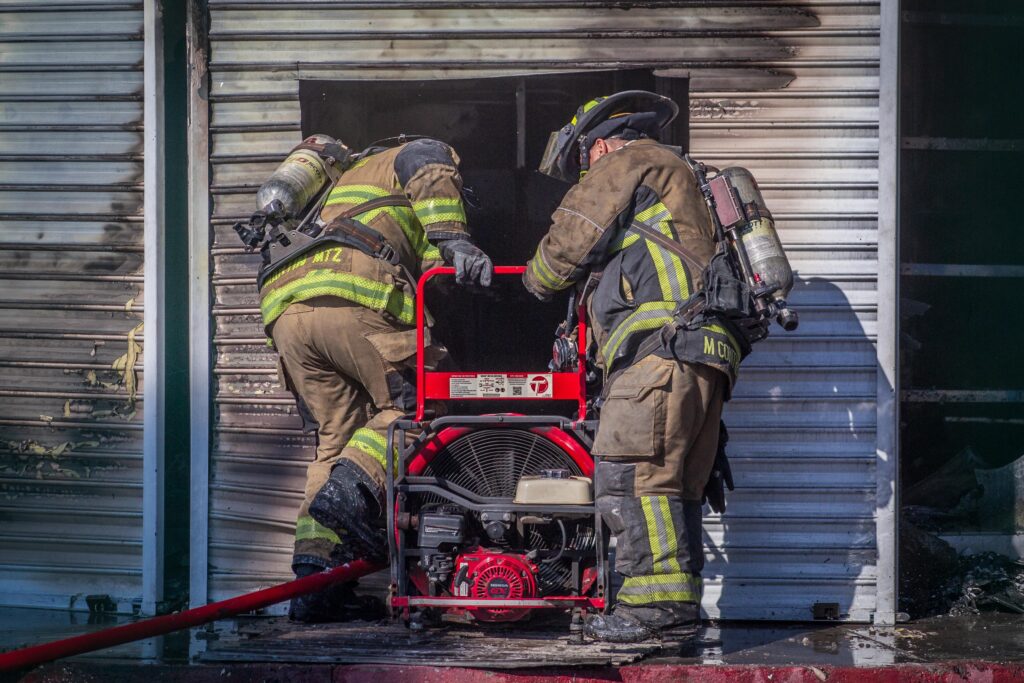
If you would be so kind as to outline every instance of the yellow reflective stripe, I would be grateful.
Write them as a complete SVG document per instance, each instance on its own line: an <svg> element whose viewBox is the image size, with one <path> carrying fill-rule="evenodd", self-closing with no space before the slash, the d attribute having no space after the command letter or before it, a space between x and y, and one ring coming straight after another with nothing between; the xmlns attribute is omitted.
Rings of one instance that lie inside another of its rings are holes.
<svg viewBox="0 0 1024 683"><path fill-rule="evenodd" d="M421 256L428 246L425 235L413 225L411 208L402 206L381 207L357 214L353 218L363 223L369 223L382 214L386 214L398 224L416 253ZM332 190L326 203L327 206L341 204L357 206L368 201L393 194L389 189L371 185L347 185L337 187Z"/></svg>
<svg viewBox="0 0 1024 683"><path fill-rule="evenodd" d="M612 255L631 246L639 240L640 238L639 234L627 231L620 234L611 244L609 248Z"/></svg>
<svg viewBox="0 0 1024 683"><path fill-rule="evenodd" d="M667 558L667 562L669 569L677 573L682 571L678 561L678 540L674 526L674 522L671 514L669 502L667 496L659 496L660 509L665 529L667 544L666 548Z"/></svg>
<svg viewBox="0 0 1024 683"><path fill-rule="evenodd" d="M356 185L344 185L334 187L329 194L325 205L346 204L356 205L363 202L392 194L390 190L379 186L355 184Z"/></svg>
<svg viewBox="0 0 1024 683"><path fill-rule="evenodd" d="M662 296L666 300L677 300L676 294L673 291L662 255L663 251L657 244L649 240L645 240L650 255L654 264Z"/></svg>
<svg viewBox="0 0 1024 683"><path fill-rule="evenodd" d="M390 206L388 207L381 207L355 215L354 218L363 224L368 224L382 214L386 214L396 222L400 227L412 246L416 247L417 237L417 233L423 236L419 239L425 240L425 235L422 235L422 230L418 230L413 221L413 213L408 207L396 206Z"/></svg>
<svg viewBox="0 0 1024 683"><path fill-rule="evenodd" d="M656 270L663 298L667 300L684 301L690 297L689 283L683 264L678 256L648 239L647 245ZM656 229L669 239L674 239L671 229L672 215L661 201L636 214L634 220Z"/></svg>
<svg viewBox="0 0 1024 683"><path fill-rule="evenodd" d="M440 260L440 254L431 252L431 247L422 228L413 221L413 216L419 213L413 208L402 206L387 206L374 209L355 215L355 219L363 223L370 223L382 214L386 214L398 224L413 250L420 258L431 260ZM346 185L333 188L325 205L329 206L341 204L356 206L365 202L392 194L392 190L371 185ZM431 222L439 222L443 220L460 220L456 218L436 219ZM465 214L461 213L461 222L466 223ZM420 225L428 224L421 217ZM461 200L450 200L458 203L461 209Z"/></svg>
<svg viewBox="0 0 1024 683"><path fill-rule="evenodd" d="M386 468L386 461L385 457L386 447L386 439L371 429L363 428L359 428L353 435L347 443L345 447L353 447L372 457L380 464L382 468Z"/></svg>
<svg viewBox="0 0 1024 683"><path fill-rule="evenodd" d="M651 551L654 571L657 572L657 566L660 562L659 558L663 558L662 538L662 534L658 529L653 510L651 497L645 496L640 499L647 527L647 536Z"/></svg>
<svg viewBox="0 0 1024 683"><path fill-rule="evenodd" d="M701 579L686 572L676 572L669 574L661 574L632 577L625 577L622 586L617 595L617 600L626 604L637 605L649 604L655 602L699 602Z"/></svg>
<svg viewBox="0 0 1024 683"><path fill-rule="evenodd" d="M357 214L354 218L367 225L382 214L386 214L398 224L414 252L421 258L425 258L424 254L429 250L431 246L424 231L414 220L414 214L411 208L403 206L391 206L387 207L380 207L363 213Z"/></svg>
<svg viewBox="0 0 1024 683"><path fill-rule="evenodd" d="M684 301L690 297L688 278L681 260L677 255L665 249L659 245L658 249L666 263L666 268L670 283L675 284L679 291L672 299L678 301ZM669 211L659 202L657 206L661 206L664 210L664 217L658 220L657 226L659 231L668 238L674 240L671 228L672 217Z"/></svg>
<svg viewBox="0 0 1024 683"><path fill-rule="evenodd" d="M684 301L690 297L690 291L688 279L684 266L679 256L665 249L659 245L658 248L666 262L666 269L671 282L675 284L679 291L674 300L680 301ZM670 239L674 239L671 230L671 217L670 215L665 219L659 221L658 226L660 232ZM670 266L672 270L668 270Z"/></svg>
<svg viewBox="0 0 1024 683"><path fill-rule="evenodd" d="M336 544L340 543L340 538L335 532L321 524L309 516L302 516L297 520L295 537L296 541L311 540L326 540Z"/></svg>
<svg viewBox="0 0 1024 683"><path fill-rule="evenodd" d="M680 258L670 252L666 252L673 268L676 280L678 284L680 292L679 297L679 301L684 301L690 298L690 292L688 278L683 264Z"/></svg>
<svg viewBox="0 0 1024 683"><path fill-rule="evenodd" d="M428 242L428 246L420 256L423 260L436 261L442 260L442 256L439 251L438 247Z"/></svg>
<svg viewBox="0 0 1024 683"><path fill-rule="evenodd" d="M600 97L587 102L583 105L582 109L582 113L586 113L606 98L604 97ZM571 120L571 125L575 126L577 122L577 117L578 116L574 115Z"/></svg>
<svg viewBox="0 0 1024 683"><path fill-rule="evenodd" d="M602 354L606 362L610 364L621 346L629 336L636 332L655 329L670 321L673 313L678 304L671 301L654 301L640 304L609 336L602 348Z"/></svg>
<svg viewBox="0 0 1024 683"><path fill-rule="evenodd" d="M642 211L637 213L634 217L635 220L645 223L658 214L663 212L668 213L667 207L660 201L650 207Z"/></svg>
<svg viewBox="0 0 1024 683"><path fill-rule="evenodd" d="M688 572L678 571L668 574L658 574L624 577L623 589L632 592L645 588L657 588L672 587L676 585L681 585L696 589L703 583L702 578Z"/></svg>
<svg viewBox="0 0 1024 683"><path fill-rule="evenodd" d="M559 290L564 289L569 286L563 278L559 278L547 264L544 258L542 250L539 245L533 258L530 262L530 269L539 281L547 288L553 290Z"/></svg>
<svg viewBox="0 0 1024 683"><path fill-rule="evenodd" d="M634 605L641 605L650 604L656 602L689 602L694 603L698 602L698 595L692 591L684 590L676 591L663 591L648 593L641 595L623 595L621 590L616 600L625 604Z"/></svg>
<svg viewBox="0 0 1024 683"><path fill-rule="evenodd" d="M461 198L430 198L413 202L412 208L420 222L424 226L445 222L459 222L465 224L467 221L463 204Z"/></svg>
<svg viewBox="0 0 1024 683"><path fill-rule="evenodd" d="M414 221L414 214L409 207L382 207L356 216L362 223L369 223L382 213L388 214L400 227L411 247L418 257L425 259L432 259L426 254L432 249L437 250L430 243L422 227ZM435 260L441 260L440 252L436 252Z"/></svg>
<svg viewBox="0 0 1024 683"><path fill-rule="evenodd" d="M681 569L677 560L678 545L667 496L646 496L641 498L641 503L647 524L649 542L651 547L653 571L657 574L679 573Z"/></svg>
<svg viewBox="0 0 1024 683"><path fill-rule="evenodd" d="M414 300L394 285L382 283L348 273L327 269L317 269L298 279L271 291L261 300L261 312L265 326L269 325L292 303L320 296L337 296L378 311L386 311L405 324L413 325L415 318Z"/></svg>
<svg viewBox="0 0 1024 683"><path fill-rule="evenodd" d="M372 457L380 464L382 468L386 469L387 465L385 457L387 445L386 438L370 428L361 428L356 430L353 435L347 443L345 447L353 447ZM397 449L395 447L393 455L397 459Z"/></svg>

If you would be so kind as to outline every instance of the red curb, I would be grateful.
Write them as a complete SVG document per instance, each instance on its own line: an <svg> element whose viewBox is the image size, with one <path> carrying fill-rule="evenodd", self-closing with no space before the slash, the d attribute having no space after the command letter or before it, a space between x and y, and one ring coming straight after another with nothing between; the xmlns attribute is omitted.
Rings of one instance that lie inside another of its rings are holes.
<svg viewBox="0 0 1024 683"><path fill-rule="evenodd" d="M983 683L1024 683L1024 664L996 664L984 662L956 663L865 668L821 666L699 665L634 665L611 669L577 671L544 669L511 671L494 671L440 667L404 666L340 666L335 669L333 683L677 683L841 683L879 682L884 683L960 683L964 681Z"/></svg>
<svg viewBox="0 0 1024 683"><path fill-rule="evenodd" d="M988 683L1024 683L1024 663L945 662L932 664L912 664L865 668L809 665L795 666L644 664L602 669L534 669L501 671L445 667L387 665L297 665L264 663L216 665L137 665L86 663L51 664L37 669L20 678L0 679L33 683L152 683L156 681L175 683L369 683L689 683Z"/></svg>

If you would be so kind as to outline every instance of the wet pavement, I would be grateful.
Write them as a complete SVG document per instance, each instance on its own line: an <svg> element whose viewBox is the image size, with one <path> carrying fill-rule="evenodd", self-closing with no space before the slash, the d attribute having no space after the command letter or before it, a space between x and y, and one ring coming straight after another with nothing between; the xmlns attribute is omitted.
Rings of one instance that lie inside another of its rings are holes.
<svg viewBox="0 0 1024 683"><path fill-rule="evenodd" d="M746 667L797 667L822 682L842 669L937 664L950 667L958 662L983 662L1008 664L1012 679L1024 681L1024 616L993 613L972 616L931 618L890 628L850 624L710 623L703 628L697 642L685 651L660 652L632 665L665 671L710 665ZM389 647L387 633L409 640L407 635L396 635L395 626L359 624L351 628L363 639L378 640L377 648L347 648L344 630L325 649L324 632L292 626L279 617L220 621L216 629L193 631L193 645L213 642L211 652L189 654L185 634L122 646L72 660L71 669L51 666L43 671L107 672L97 680L140 680L162 671L172 679L191 671L189 678L213 671L240 673L234 680L312 680L319 677L324 664L405 664L407 670L458 665L442 647L432 659L402 660L403 646ZM0 609L0 651L41 643L113 625L119 622L90 623L86 614L43 610ZM248 643L243 659L216 654L231 643ZM284 638L292 645L283 660L274 646ZM562 629L550 633L567 648L573 648ZM342 680L337 673L350 667L333 666L325 680ZM308 633L311 641L305 657L302 644ZM28 680L58 680L37 674ZM537 663L548 667L557 666L558 660ZM108 675L115 669L121 673L112 679ZM627 680L618 674L610 680ZM1002 679L985 674L987 680Z"/></svg>

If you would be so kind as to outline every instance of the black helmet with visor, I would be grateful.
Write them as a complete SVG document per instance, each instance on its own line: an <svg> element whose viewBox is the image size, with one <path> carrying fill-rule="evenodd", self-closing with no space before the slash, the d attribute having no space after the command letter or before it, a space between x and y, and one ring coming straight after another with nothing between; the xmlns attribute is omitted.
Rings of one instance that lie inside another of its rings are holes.
<svg viewBox="0 0 1024 683"><path fill-rule="evenodd" d="M669 98L648 91L632 90L593 99L580 107L570 122L557 131L551 133L539 169L541 173L572 183L578 182L589 169L590 148L595 141L602 138L621 137L627 139L650 138L659 139L661 130L675 119L679 111L678 105Z"/></svg>

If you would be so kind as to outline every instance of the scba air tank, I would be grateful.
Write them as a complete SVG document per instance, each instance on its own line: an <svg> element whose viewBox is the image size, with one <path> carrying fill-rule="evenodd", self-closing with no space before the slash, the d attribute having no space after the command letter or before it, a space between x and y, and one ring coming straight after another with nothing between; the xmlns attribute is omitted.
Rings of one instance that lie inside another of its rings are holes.
<svg viewBox="0 0 1024 683"><path fill-rule="evenodd" d="M339 142L330 136L318 134L307 138L295 148L260 188L257 194L257 211L269 212L272 202L279 201L287 217L297 217L324 188L327 183L335 179L334 159L323 150L346 149Z"/></svg>
<svg viewBox="0 0 1024 683"><path fill-rule="evenodd" d="M722 220L723 225L733 238L740 262L759 306L769 307L780 325L787 330L797 329L798 315L789 309L786 300L794 284L793 272L774 225L774 221L752 174L746 168L730 167L721 171L711 183L719 214L732 212L733 220Z"/></svg>

